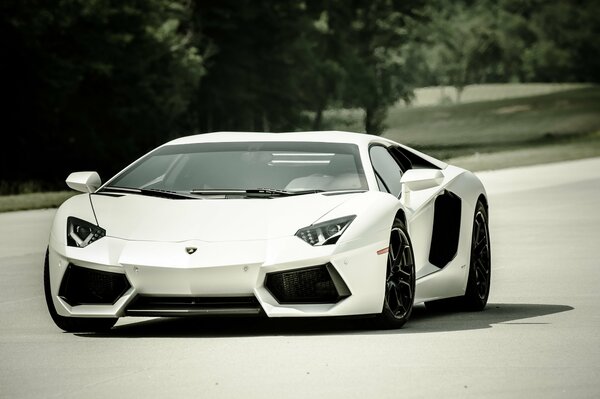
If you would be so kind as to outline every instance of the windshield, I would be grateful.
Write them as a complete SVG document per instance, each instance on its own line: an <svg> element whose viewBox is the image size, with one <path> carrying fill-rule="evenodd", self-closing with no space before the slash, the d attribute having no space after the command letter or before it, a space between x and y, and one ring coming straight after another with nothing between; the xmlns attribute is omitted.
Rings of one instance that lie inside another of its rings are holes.
<svg viewBox="0 0 600 399"><path fill-rule="evenodd" d="M284 192L305 192L351 190L367 190L367 184L360 159L358 145L341 143L272 142L233 142L229 143L207 143L172 145L162 147L150 153L128 168L109 182L107 186L145 190L162 190L177 193L197 193L223 191L241 191L262 189L277 190Z"/></svg>

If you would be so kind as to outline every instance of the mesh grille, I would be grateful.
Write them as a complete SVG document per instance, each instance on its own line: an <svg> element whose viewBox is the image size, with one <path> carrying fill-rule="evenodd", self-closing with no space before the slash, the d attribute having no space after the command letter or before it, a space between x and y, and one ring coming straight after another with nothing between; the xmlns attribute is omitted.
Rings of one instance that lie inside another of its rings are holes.
<svg viewBox="0 0 600 399"><path fill-rule="evenodd" d="M101 271L90 269L69 264L63 278L59 292L59 296L63 298L68 304L72 306L84 304L114 304L130 287L128 280L124 274Z"/></svg>
<svg viewBox="0 0 600 399"><path fill-rule="evenodd" d="M326 265L272 273L267 274L265 285L279 303L333 303L338 302L342 298L339 294L331 277L327 269Z"/></svg>

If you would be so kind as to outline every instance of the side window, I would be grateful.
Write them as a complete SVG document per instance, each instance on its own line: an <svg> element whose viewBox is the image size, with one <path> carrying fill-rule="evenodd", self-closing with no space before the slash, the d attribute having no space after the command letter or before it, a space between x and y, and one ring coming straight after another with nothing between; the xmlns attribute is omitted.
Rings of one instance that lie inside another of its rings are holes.
<svg viewBox="0 0 600 399"><path fill-rule="evenodd" d="M394 146L393 147L389 147L389 151L398 163L400 166L403 172L413 168L412 162L410 160L401 150L400 147Z"/></svg>
<svg viewBox="0 0 600 399"><path fill-rule="evenodd" d="M407 160L410 165L410 168L421 169L423 168L430 169L440 169L439 167L424 159L419 156L411 151L404 148L398 146L393 149L395 156L400 159ZM400 161L404 164L406 161ZM409 169L407 167L405 170Z"/></svg>
<svg viewBox="0 0 600 399"><path fill-rule="evenodd" d="M401 189L400 179L402 175L402 172L398 164L385 147L376 145L370 148L370 154L371 162L376 173L380 191L386 191L397 197L400 195Z"/></svg>

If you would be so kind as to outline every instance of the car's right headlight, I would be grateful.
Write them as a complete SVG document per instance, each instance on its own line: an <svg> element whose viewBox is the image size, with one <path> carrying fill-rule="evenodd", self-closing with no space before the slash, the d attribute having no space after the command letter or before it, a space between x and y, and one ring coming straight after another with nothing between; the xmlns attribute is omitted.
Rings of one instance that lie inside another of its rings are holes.
<svg viewBox="0 0 600 399"><path fill-rule="evenodd" d="M319 223L299 229L295 235L311 245L316 246L332 244L336 243L347 228L356 217L356 215L352 215L343 217Z"/></svg>
<svg viewBox="0 0 600 399"><path fill-rule="evenodd" d="M68 217L67 222L67 245L69 246L83 248L106 235L106 231L102 228L86 221L75 217Z"/></svg>

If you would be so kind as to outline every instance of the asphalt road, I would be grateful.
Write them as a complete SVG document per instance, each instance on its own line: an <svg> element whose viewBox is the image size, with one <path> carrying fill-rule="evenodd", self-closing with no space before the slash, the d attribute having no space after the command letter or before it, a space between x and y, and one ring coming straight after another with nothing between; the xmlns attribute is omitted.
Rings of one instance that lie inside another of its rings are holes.
<svg viewBox="0 0 600 399"><path fill-rule="evenodd" d="M121 320L109 335L74 335L60 332L53 324L45 308L42 291L42 261L53 210L0 214L0 398L22 398L190 397L201 398L363 398L464 397L593 398L600 396L600 260L600 158L588 160L492 172L480 173L490 195L493 260L493 286L487 310L477 313L431 314L420 305L407 325L399 331L378 331L366 320L150 319Z"/></svg>

